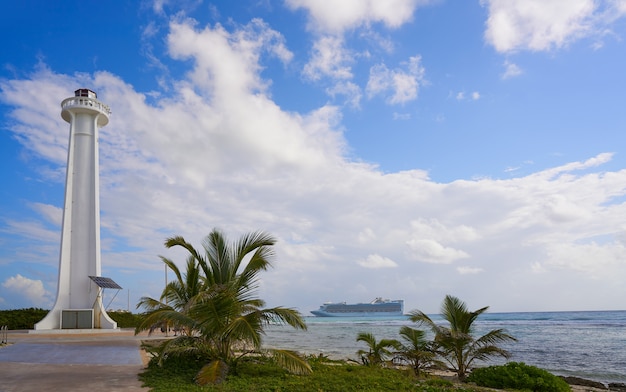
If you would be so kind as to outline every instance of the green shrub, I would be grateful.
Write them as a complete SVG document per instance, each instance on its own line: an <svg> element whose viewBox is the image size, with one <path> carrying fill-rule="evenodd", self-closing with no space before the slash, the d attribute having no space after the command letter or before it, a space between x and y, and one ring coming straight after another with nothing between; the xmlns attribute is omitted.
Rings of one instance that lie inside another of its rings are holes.
<svg viewBox="0 0 626 392"><path fill-rule="evenodd" d="M138 326L142 322L143 318L143 314L135 314L125 311L107 311L107 313L113 320L117 322L119 328L134 328Z"/></svg>
<svg viewBox="0 0 626 392"><path fill-rule="evenodd" d="M545 370L522 363L512 362L501 366L492 366L473 370L466 381L475 383L480 386L501 389L508 389L529 390L535 392L568 392L571 390L568 384L563 380Z"/></svg>
<svg viewBox="0 0 626 392"><path fill-rule="evenodd" d="M7 326L9 330L34 329L34 324L38 322L46 316L48 312L48 310L37 308L26 308L28 309L5 310L0 311L0 326Z"/></svg>
<svg viewBox="0 0 626 392"><path fill-rule="evenodd" d="M25 309L5 310L0 310L0 326L6 325L10 331L11 330L34 329L34 325L41 320L48 314L49 310L37 308L29 308ZM122 311L109 311L108 314L113 320L117 322L119 328L134 328L140 324L143 318L143 315Z"/></svg>

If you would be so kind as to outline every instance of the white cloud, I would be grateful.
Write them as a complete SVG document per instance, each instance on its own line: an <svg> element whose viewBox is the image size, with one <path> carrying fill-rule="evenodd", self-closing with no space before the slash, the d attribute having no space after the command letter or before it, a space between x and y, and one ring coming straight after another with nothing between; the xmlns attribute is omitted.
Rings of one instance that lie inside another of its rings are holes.
<svg viewBox="0 0 626 392"><path fill-rule="evenodd" d="M614 10L616 14L617 17L626 14L626 0L612 0L609 2L612 6L612 10Z"/></svg>
<svg viewBox="0 0 626 392"><path fill-rule="evenodd" d="M368 243L376 239L376 236L374 232L371 228L365 228L358 234L357 239L359 243Z"/></svg>
<svg viewBox="0 0 626 392"><path fill-rule="evenodd" d="M614 153L601 153L594 157L590 158L585 161L581 162L573 162L557 167L548 169L538 173L536 175L540 177L555 177L562 174L567 172L584 170L596 167L608 162L612 159Z"/></svg>
<svg viewBox="0 0 626 392"><path fill-rule="evenodd" d="M482 4L487 4L489 14L485 36L488 42L501 52L513 51L517 49L548 50L554 47L558 48L579 37L589 33L590 27L590 18L596 8L593 0L553 0L549 1L537 0L484 0Z"/></svg>
<svg viewBox="0 0 626 392"><path fill-rule="evenodd" d="M482 268L470 267L457 267L457 272L462 275L472 275L477 274L483 271L483 269Z"/></svg>
<svg viewBox="0 0 626 392"><path fill-rule="evenodd" d="M382 256L378 254L371 254L364 260L359 261L358 264L363 267L372 269L389 268L394 268L398 266L397 263L390 259Z"/></svg>
<svg viewBox="0 0 626 392"><path fill-rule="evenodd" d="M314 43L310 59L303 69L303 74L308 80L319 81L324 78L328 78L335 83L340 80L340 83L326 90L332 96L345 88L346 84L341 82L354 79L352 67L357 58L370 58L369 50L358 53L348 50L345 43L345 34L347 30L361 29L359 37L389 53L393 50L393 43L371 28L372 23L381 23L388 28L397 28L412 20L413 14L418 6L428 4L430 0L391 0L382 2L373 0L348 0L339 2L324 0L287 0L285 4L293 10L304 9L309 17L308 28L316 33L318 38ZM416 98L423 71L417 56L410 59L408 66L409 71L389 70L383 65L372 67L368 87L369 97L385 90L393 90L393 95L387 98L387 102L392 104L405 102ZM356 109L360 94L355 94L355 89L351 88L347 103ZM349 87L357 87L352 82Z"/></svg>
<svg viewBox="0 0 626 392"><path fill-rule="evenodd" d="M27 298L32 304L36 304L47 303L49 294L44 288L42 281L29 279L18 274L16 276L10 277L2 283L2 287L11 292Z"/></svg>
<svg viewBox="0 0 626 392"><path fill-rule="evenodd" d="M168 4L170 2L167 0L153 0L152 5L153 11L157 14L164 14L164 6Z"/></svg>
<svg viewBox="0 0 626 392"><path fill-rule="evenodd" d="M415 259L425 262L439 264L449 264L455 261L470 257L466 252L451 247L447 247L435 240L431 239L412 239L406 242L411 251L411 256Z"/></svg>
<svg viewBox="0 0 626 392"><path fill-rule="evenodd" d="M57 241L60 237L58 226L52 229L47 227L43 222L36 220L7 220L5 223L5 227L2 231L36 240L47 241Z"/></svg>
<svg viewBox="0 0 626 392"><path fill-rule="evenodd" d="M302 73L309 79L316 81L324 77L329 77L333 79L340 80L351 79L353 76L349 64L353 62L353 58L348 50L344 48L342 39L337 37L327 36L317 40L314 44L311 59L305 66Z"/></svg>
<svg viewBox="0 0 626 392"><path fill-rule="evenodd" d="M36 211L49 222L56 226L61 227L62 221L62 208L55 206L47 204L39 203L32 203L31 208Z"/></svg>
<svg viewBox="0 0 626 392"><path fill-rule="evenodd" d="M421 63L421 56L413 56L404 65L406 70L399 69L389 70L385 64L376 65L370 69L370 74L366 89L369 98L392 91L386 95L386 102L389 104L402 104L417 98L419 89L425 82L424 78L425 70Z"/></svg>
<svg viewBox="0 0 626 392"><path fill-rule="evenodd" d="M333 123L337 115L336 107L323 107L305 116L294 115L283 112L263 93L267 82L260 78L260 53L275 47L278 36L263 24L257 23L230 34L218 25L213 29L195 30L190 22L172 25L172 31L168 37L170 50L177 59L193 58L196 64L190 76L194 88L186 82L181 82L178 91L177 102L161 110L144 106L141 111L147 121L138 123L140 139L154 147L169 145L161 158L180 167L184 175L197 181L204 181L208 169L217 173L229 168L249 166L249 160L256 160L254 155L263 150L274 157L261 166L257 166L258 171L276 165L297 166L313 164L332 158L328 154L332 155L341 153L343 141L340 135L329 129L328 125ZM111 85L120 84L110 80L101 80L103 87L115 95L111 99L118 99L123 92L122 88L111 89ZM220 153L216 148L225 149L238 145L242 155L236 156ZM148 125L153 117L163 117L166 121L157 125L158 130ZM183 128L188 131L172 137L168 131L173 128ZM203 156L206 161L198 161L197 156ZM207 102L203 96L212 97ZM263 123L257 120L264 117ZM206 47L213 48L207 52Z"/></svg>
<svg viewBox="0 0 626 392"><path fill-rule="evenodd" d="M437 219L417 219L411 221L412 235L417 238L426 237L434 239L438 241L446 241L455 243L464 242L470 242L479 239L480 237L475 228L464 225L460 225L455 227L446 226Z"/></svg>
<svg viewBox="0 0 626 392"><path fill-rule="evenodd" d="M286 4L293 9L306 9L310 16L309 27L314 30L327 33L340 34L346 30L374 23L381 23L390 28L396 28L411 20L415 10L419 5L429 3L429 1L419 0L389 0L385 1L369 0L344 0L340 2L329 0L286 0Z"/></svg>
<svg viewBox="0 0 626 392"><path fill-rule="evenodd" d="M618 19L626 15L626 7L622 0L607 0L601 1L583 0L481 0L481 4L487 7L489 15L486 24L485 39L500 52L512 52L518 50L544 51L563 47L574 41L584 37L604 37L610 29L610 25ZM603 46L601 42L594 42L595 47Z"/></svg>
<svg viewBox="0 0 626 392"><path fill-rule="evenodd" d="M383 37L379 32L372 30L366 30L361 33L359 37L366 41L366 42L371 43L374 48L378 47L385 52L390 54L394 52L395 48L395 43L388 37ZM369 58L369 52L364 53L364 57Z"/></svg>
<svg viewBox="0 0 626 392"><path fill-rule="evenodd" d="M502 75L502 79L507 79L521 75L523 71L519 66L506 60L504 63L505 70L503 74Z"/></svg>
<svg viewBox="0 0 626 392"><path fill-rule="evenodd" d="M351 82L339 82L332 87L327 89L326 91L330 96L334 98L340 95L346 97L345 104L352 108L356 109L360 108L361 93L361 89L355 84Z"/></svg>
<svg viewBox="0 0 626 392"><path fill-rule="evenodd" d="M535 262L531 264L531 270L533 273L540 274L546 273L547 271L542 264L538 262Z"/></svg>
<svg viewBox="0 0 626 392"><path fill-rule="evenodd" d="M585 275L593 279L607 279L617 271L626 271L626 247L622 243L614 241L605 244L601 244L594 241L586 243L553 243L547 244L547 257L545 265L550 268L556 268L557 270L570 269Z"/></svg>
<svg viewBox="0 0 626 392"><path fill-rule="evenodd" d="M396 120L410 120L411 118L411 114L409 113L402 113L394 112L393 115L393 119Z"/></svg>
<svg viewBox="0 0 626 392"><path fill-rule="evenodd" d="M459 91L455 96L456 100L461 101L468 99L475 101L480 99L481 97L480 93L476 91L472 92L468 97L464 91Z"/></svg>
<svg viewBox="0 0 626 392"><path fill-rule="evenodd" d="M227 32L222 26L217 25L213 28L207 27L201 31L195 30L195 21L191 20L173 21L170 25L170 33L168 37L168 50L174 59L192 59L196 62L196 66L190 80L197 86L212 89L222 88L227 85L232 89L244 91L265 91L266 85L259 76L260 69L259 58L265 52L272 54L285 63L289 62L293 55L285 46L284 39L280 33L269 28L267 24L259 19L253 19L250 23L231 33ZM208 46L212 50L205 50Z"/></svg>

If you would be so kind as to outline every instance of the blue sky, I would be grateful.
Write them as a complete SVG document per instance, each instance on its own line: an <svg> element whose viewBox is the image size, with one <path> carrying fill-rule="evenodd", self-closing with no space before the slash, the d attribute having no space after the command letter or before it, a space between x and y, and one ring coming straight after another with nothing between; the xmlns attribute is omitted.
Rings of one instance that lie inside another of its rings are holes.
<svg viewBox="0 0 626 392"><path fill-rule="evenodd" d="M13 2L0 5L0 158L2 162L0 197L0 309L53 306L55 295L69 125L60 118L60 102L80 87L92 88L113 111L108 125L100 130L100 182L103 273L125 288L112 302L112 308L133 309L140 296L159 296L165 278L159 254L184 262L185 254L162 247L167 236L182 235L198 247L212 228L219 227L232 238L259 228L277 236L275 267L263 276L260 295L271 306L291 306L306 314L325 301L367 301L379 296L405 299L407 308L435 312L446 293L456 295L475 308L490 305L492 311L583 310L626 309L626 201L626 110L626 0L503 0L462 1L390 0L185 1Z"/></svg>

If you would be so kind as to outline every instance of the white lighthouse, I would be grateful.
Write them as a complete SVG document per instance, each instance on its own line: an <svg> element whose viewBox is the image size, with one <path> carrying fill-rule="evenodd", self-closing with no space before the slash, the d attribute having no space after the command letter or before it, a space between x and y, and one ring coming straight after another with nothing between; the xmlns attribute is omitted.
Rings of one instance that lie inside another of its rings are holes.
<svg viewBox="0 0 626 392"><path fill-rule="evenodd" d="M117 323L108 316L102 302L102 292L104 287L120 288L115 283L101 276L99 181L98 129L108 124L110 111L107 105L97 100L96 93L88 89L75 90L75 96L62 100L62 118L70 124L70 131L60 253L58 287L55 305L45 318L35 325L35 330L68 329L117 329Z"/></svg>

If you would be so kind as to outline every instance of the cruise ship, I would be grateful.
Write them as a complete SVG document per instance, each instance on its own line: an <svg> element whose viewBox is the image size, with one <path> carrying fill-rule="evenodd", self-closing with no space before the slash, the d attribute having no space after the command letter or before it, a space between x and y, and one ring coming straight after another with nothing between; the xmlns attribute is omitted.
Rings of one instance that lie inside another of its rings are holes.
<svg viewBox="0 0 626 392"><path fill-rule="evenodd" d="M365 303L347 304L346 302L336 303L329 302L325 303L317 310L311 311L315 316L324 317L380 317L403 316L404 300L393 300L383 299L379 297L369 303Z"/></svg>

